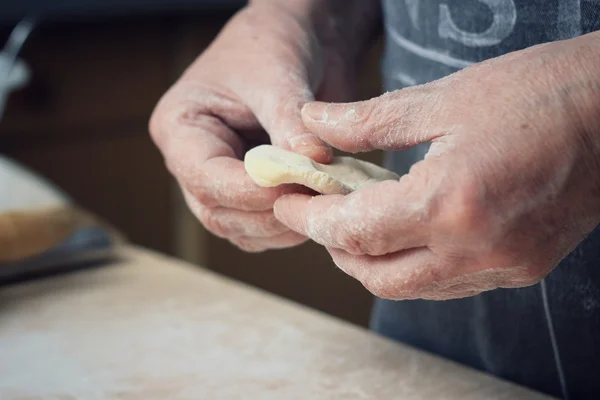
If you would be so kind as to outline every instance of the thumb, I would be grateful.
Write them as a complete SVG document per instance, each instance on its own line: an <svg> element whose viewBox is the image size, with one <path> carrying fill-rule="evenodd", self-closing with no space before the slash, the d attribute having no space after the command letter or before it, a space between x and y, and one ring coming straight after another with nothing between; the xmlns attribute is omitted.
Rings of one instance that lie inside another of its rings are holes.
<svg viewBox="0 0 600 400"><path fill-rule="evenodd" d="M426 131L426 125L432 117L424 111L430 106L427 102L427 97L417 92L405 89L385 94L379 97L360 102L339 104L318 102L313 102L305 104L301 112L303 121L307 129L329 144L344 151L351 152L363 152L377 149L388 150L401 150L434 139L435 133Z"/></svg>
<svg viewBox="0 0 600 400"><path fill-rule="evenodd" d="M308 102L314 101L313 93L306 82L296 82L283 85L269 85L272 89L266 92L256 91L246 94L249 98L247 102L258 120L267 132L273 145L307 156L318 162L327 163L332 160L332 150L324 141L318 138L305 127L301 114L302 107Z"/></svg>

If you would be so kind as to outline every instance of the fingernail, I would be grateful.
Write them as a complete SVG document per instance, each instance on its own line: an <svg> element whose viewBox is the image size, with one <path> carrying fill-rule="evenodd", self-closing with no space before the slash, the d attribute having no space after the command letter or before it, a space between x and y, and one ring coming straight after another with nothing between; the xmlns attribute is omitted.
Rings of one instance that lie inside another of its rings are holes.
<svg viewBox="0 0 600 400"><path fill-rule="evenodd" d="M329 119L328 107L331 105L329 103L319 102L311 102L305 104L302 109L301 113L304 118L312 122L321 123L326 123Z"/></svg>
<svg viewBox="0 0 600 400"><path fill-rule="evenodd" d="M356 111L354 108L350 108L345 105L319 102L306 103L302 109L302 116L307 120L314 123L320 123L332 127L336 127L341 122L356 122L357 118Z"/></svg>
<svg viewBox="0 0 600 400"><path fill-rule="evenodd" d="M313 135L309 134L295 136L289 139L289 144L292 150L311 158L318 162L329 162L332 156L332 150L326 143Z"/></svg>

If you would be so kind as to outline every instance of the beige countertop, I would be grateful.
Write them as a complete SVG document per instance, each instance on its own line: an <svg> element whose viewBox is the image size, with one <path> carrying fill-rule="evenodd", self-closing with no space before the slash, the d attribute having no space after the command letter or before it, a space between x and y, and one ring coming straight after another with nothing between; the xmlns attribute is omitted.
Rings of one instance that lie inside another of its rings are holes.
<svg viewBox="0 0 600 400"><path fill-rule="evenodd" d="M379 337L362 329L184 263L145 250L131 248L123 251L123 261L112 265L17 285L0 287L0 400L73 399L122 399L133 400L172 399L406 399L542 399L546 397Z"/></svg>

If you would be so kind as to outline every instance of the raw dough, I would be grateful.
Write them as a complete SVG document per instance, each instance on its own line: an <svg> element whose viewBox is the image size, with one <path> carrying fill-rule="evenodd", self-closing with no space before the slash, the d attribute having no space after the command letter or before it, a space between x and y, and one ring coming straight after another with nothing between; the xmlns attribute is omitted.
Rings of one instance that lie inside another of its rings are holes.
<svg viewBox="0 0 600 400"><path fill-rule="evenodd" d="M367 184L386 180L396 180L400 178L397 174L373 164L350 157L335 157L330 164L320 164L305 156L269 145L262 145L252 149L246 153L244 162L246 171L257 184L264 187L273 187L282 184L288 184L292 183L304 185L322 194L347 194L362 187Z"/></svg>

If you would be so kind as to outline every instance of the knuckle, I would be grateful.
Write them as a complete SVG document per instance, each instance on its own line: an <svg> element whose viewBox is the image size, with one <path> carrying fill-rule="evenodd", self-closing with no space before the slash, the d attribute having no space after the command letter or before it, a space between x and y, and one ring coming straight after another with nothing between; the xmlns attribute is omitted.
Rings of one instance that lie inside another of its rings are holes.
<svg viewBox="0 0 600 400"><path fill-rule="evenodd" d="M371 293L375 296L382 299L393 300L397 299L398 295L389 284L378 281L378 280L369 279L362 282L363 286Z"/></svg>
<svg viewBox="0 0 600 400"><path fill-rule="evenodd" d="M208 210L208 211L204 213L202 220L203 225L211 232L217 236L224 238L226 238L230 233L218 214L212 211Z"/></svg>
<svg viewBox="0 0 600 400"><path fill-rule="evenodd" d="M397 278L388 274L369 268L363 268L358 273L356 277L370 293L379 298L390 300L398 300L410 297L411 289L405 282L399 282Z"/></svg>
<svg viewBox="0 0 600 400"><path fill-rule="evenodd" d="M372 122L376 122L379 118L380 114L375 111L380 110L377 106L378 102L375 98L370 100L363 101L361 102L355 103L355 107L351 107L344 114L343 118L349 125L357 128L361 128L368 124Z"/></svg>
<svg viewBox="0 0 600 400"><path fill-rule="evenodd" d="M252 240L248 239L238 239L234 241L232 239L232 243L237 247L243 251L250 253L259 253L265 251L266 249L265 247L253 242Z"/></svg>
<svg viewBox="0 0 600 400"><path fill-rule="evenodd" d="M260 222L255 229L263 236L270 236L279 235L283 234L287 232L291 232L287 227L278 220L276 218L272 211L268 210L266 217L261 218L259 221Z"/></svg>
<svg viewBox="0 0 600 400"><path fill-rule="evenodd" d="M394 241L391 233L386 229L382 229L383 223L374 224L375 228L367 230L359 236L363 237L359 242L361 251L368 255L375 256L381 256L390 252Z"/></svg>
<svg viewBox="0 0 600 400"><path fill-rule="evenodd" d="M386 229L381 229L382 221L372 220L365 221L363 214L354 218L347 219L345 224L339 228L339 234L337 242L339 243L342 249L353 255L368 255L375 256L382 255L387 253L388 244L390 241L389 234Z"/></svg>
<svg viewBox="0 0 600 400"><path fill-rule="evenodd" d="M280 128L286 120L285 116L293 115L299 113L305 101L304 99L300 99L296 97L291 97L279 102L275 105L275 109L273 123L276 128Z"/></svg>
<svg viewBox="0 0 600 400"><path fill-rule="evenodd" d="M361 233L354 228L348 227L340 230L340 236L338 241L341 248L351 254L356 255L368 254L369 246Z"/></svg>
<svg viewBox="0 0 600 400"><path fill-rule="evenodd" d="M181 186L185 188L193 197L195 201L208 208L215 208L220 206L213 185L211 185L211 178L201 169L190 172L188 167L175 164L169 167L170 172L179 180Z"/></svg>
<svg viewBox="0 0 600 400"><path fill-rule="evenodd" d="M370 147L403 148L409 145L418 143L423 140L417 134L415 127L416 123L420 121L419 116L422 114L423 102L415 100L420 97L410 93L416 89L410 88L401 91L397 91L385 94L380 99L385 101L370 101L366 102L363 112L363 120L370 126L369 133L364 139Z"/></svg>
<svg viewBox="0 0 600 400"><path fill-rule="evenodd" d="M158 102L153 111L149 120L148 127L151 138L153 139L155 143L160 144L164 135L166 134L166 127L172 119L173 103L175 88L175 86L166 92Z"/></svg>
<svg viewBox="0 0 600 400"><path fill-rule="evenodd" d="M219 206L215 199L212 192L206 189L204 184L203 186L201 183L195 186L197 186L193 192L196 199L202 204L207 207L214 207Z"/></svg>
<svg viewBox="0 0 600 400"><path fill-rule="evenodd" d="M170 131L169 127L178 125L187 126L196 126L200 122L205 122L202 117L206 114L204 106L196 101L187 98L180 93L181 90L176 85L169 90L159 101L151 115L148 128L151 136L156 142L160 142L161 138Z"/></svg>
<svg viewBox="0 0 600 400"><path fill-rule="evenodd" d="M198 127L203 128L209 131L220 123L217 118L207 115L205 108L195 102L187 101L179 104L172 111L172 121L176 124L181 126Z"/></svg>
<svg viewBox="0 0 600 400"><path fill-rule="evenodd" d="M371 131L377 131L384 117L380 109L376 107L376 100L373 99L357 103L355 107L351 107L348 111L345 112L343 118L347 125L349 132L358 142L356 145L358 151L369 150L373 148L378 142L371 133Z"/></svg>
<svg viewBox="0 0 600 400"><path fill-rule="evenodd" d="M185 168L180 167L176 164L167 162L167 167L173 176L175 176L180 186L184 189L186 201L191 209L194 204L200 205L206 208L215 208L220 205L215 196L214 192L208 183L209 178L201 171L197 171L196 176L190 177Z"/></svg>
<svg viewBox="0 0 600 400"><path fill-rule="evenodd" d="M493 225L485 204L484 194L480 186L474 182L464 179L452 188L448 190L446 194L442 195L440 199L439 221L446 232L450 232L458 237L463 239L476 237L479 238L488 236L489 230Z"/></svg>

